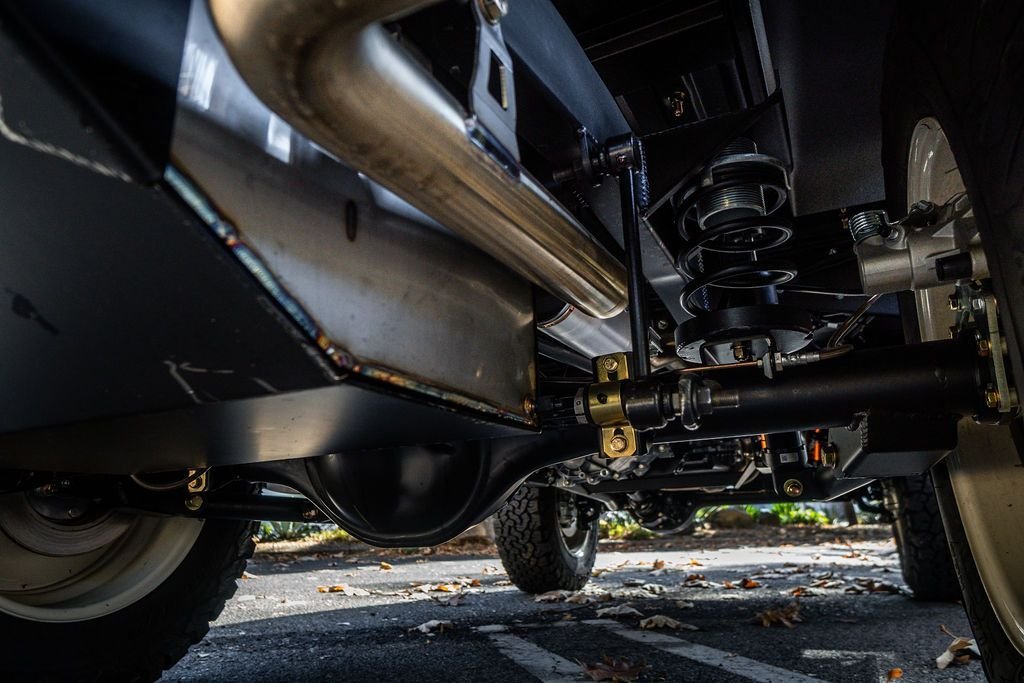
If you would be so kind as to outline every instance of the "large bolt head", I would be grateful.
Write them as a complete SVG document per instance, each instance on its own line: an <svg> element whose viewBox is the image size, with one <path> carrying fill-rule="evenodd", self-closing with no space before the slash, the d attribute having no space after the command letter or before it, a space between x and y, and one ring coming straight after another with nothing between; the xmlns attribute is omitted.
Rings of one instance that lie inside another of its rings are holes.
<svg viewBox="0 0 1024 683"><path fill-rule="evenodd" d="M789 479L784 483L783 488L785 494L790 497L795 498L800 496L803 492L803 485L798 479Z"/></svg>
<svg viewBox="0 0 1024 683"><path fill-rule="evenodd" d="M617 371L619 363L615 358L611 357L607 357L603 359L602 364L603 369L607 372L613 372Z"/></svg>
<svg viewBox="0 0 1024 683"><path fill-rule="evenodd" d="M625 451L628 446L628 441L625 436L619 435L613 436L610 441L610 446L612 450L616 452L620 452Z"/></svg>

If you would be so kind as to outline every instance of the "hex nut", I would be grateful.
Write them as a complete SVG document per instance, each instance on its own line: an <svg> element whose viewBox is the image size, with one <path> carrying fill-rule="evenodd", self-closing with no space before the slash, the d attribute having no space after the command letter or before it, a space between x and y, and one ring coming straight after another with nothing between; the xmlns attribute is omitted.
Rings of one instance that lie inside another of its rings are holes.
<svg viewBox="0 0 1024 683"><path fill-rule="evenodd" d="M617 435L612 437L609 444L612 450L616 452L620 452L625 451L628 446L628 440L623 435Z"/></svg>

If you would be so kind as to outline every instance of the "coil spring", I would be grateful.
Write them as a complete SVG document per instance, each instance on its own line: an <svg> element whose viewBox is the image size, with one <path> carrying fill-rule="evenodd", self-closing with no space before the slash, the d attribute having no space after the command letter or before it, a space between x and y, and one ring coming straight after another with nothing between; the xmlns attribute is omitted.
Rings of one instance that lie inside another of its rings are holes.
<svg viewBox="0 0 1024 683"><path fill-rule="evenodd" d="M858 244L868 238L888 231L889 225L886 213L884 211L872 210L857 213L850 217L848 225L851 236L856 244Z"/></svg>
<svg viewBox="0 0 1024 683"><path fill-rule="evenodd" d="M741 138L728 145L711 161L698 182L687 190L677 208L677 226L685 244L677 257L679 268L690 280L680 296L681 306L692 316L712 310L710 289L755 289L790 282L798 273L790 263L764 260L762 253L780 247L794 234L789 220L770 217L786 202L788 195L786 172L781 161L759 153L753 141Z"/></svg>

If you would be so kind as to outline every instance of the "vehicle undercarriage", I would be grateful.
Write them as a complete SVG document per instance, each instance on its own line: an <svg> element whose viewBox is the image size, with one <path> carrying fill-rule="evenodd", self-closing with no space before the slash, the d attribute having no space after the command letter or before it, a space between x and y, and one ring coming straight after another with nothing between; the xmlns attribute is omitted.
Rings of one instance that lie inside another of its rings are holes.
<svg viewBox="0 0 1024 683"><path fill-rule="evenodd" d="M912 49L915 6L743 1L613 3L564 0L385 1L147 0L125 14L103 2L0 2L0 193L5 211L0 267L11 314L0 318L6 352L0 434L1 612L24 620L80 622L132 604L171 576L207 527L256 519L333 522L363 541L382 546L424 546L449 540L526 490L549 490L570 535L605 509L624 510L656 533L680 532L703 505L846 499L883 480L934 474L940 502L975 558L960 579L979 574L1009 641L1020 651L1024 596L1011 585L1024 557L1008 551L1022 512L994 508L1019 495L1018 419L1020 267L1009 200L1021 192L1012 162L1000 186L960 125L971 118L928 100L930 81L895 56ZM101 565L110 573L78 590L61 577ZM122 577L153 553L168 559L135 583ZM123 545L136 549L121 571L109 555ZM899 105L908 80L925 94ZM35 578L23 583L14 566L31 567Z"/></svg>

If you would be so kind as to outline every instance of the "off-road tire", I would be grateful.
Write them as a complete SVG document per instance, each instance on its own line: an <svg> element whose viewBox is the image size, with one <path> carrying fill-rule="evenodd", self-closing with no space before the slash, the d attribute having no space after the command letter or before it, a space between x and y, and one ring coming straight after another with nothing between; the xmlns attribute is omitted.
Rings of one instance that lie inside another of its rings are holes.
<svg viewBox="0 0 1024 683"><path fill-rule="evenodd" d="M961 594L950 550L930 475L914 476L889 480L884 483L886 507L893 517L893 531L899 553L904 580L919 600L959 602Z"/></svg>
<svg viewBox="0 0 1024 683"><path fill-rule="evenodd" d="M567 546L559 525L558 514L558 489L522 486L495 515L495 530L496 542L502 562L513 584L527 593L541 593L558 589L575 591L583 588L589 580L597 554L598 522L596 517L589 522L590 534L580 554L574 555Z"/></svg>
<svg viewBox="0 0 1024 683"><path fill-rule="evenodd" d="M881 103L883 127L883 163L890 216L905 215L908 144L915 124L925 117L933 117L940 123L956 158L985 245L997 297L1004 312L1011 359L1018 384L1022 381L1024 324L1024 105L1024 5L1016 0L908 0L897 5L887 47L886 66ZM941 464L931 472L968 618L982 653L985 672L993 683L1024 682L1024 658L1007 638L991 606L969 547L945 465Z"/></svg>
<svg viewBox="0 0 1024 683"><path fill-rule="evenodd" d="M173 574L149 595L121 610L97 619L71 623L40 623L0 613L0 679L23 681L122 681L139 682L155 680L184 656L192 644L199 643L236 589L236 584L255 548L254 535L258 523L208 519L191 550Z"/></svg>

